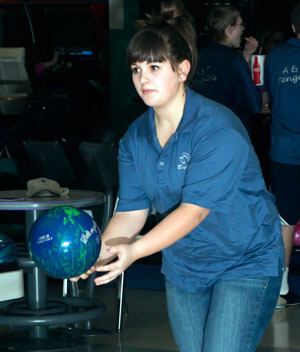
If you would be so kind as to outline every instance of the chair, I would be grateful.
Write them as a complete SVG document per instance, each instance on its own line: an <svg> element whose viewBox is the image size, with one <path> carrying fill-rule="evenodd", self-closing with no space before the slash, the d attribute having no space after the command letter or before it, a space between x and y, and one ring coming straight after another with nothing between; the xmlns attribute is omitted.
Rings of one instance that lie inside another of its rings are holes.
<svg viewBox="0 0 300 352"><path fill-rule="evenodd" d="M70 110L71 108L71 103L69 91L53 92L40 90L39 92L32 95L23 109L22 116L16 128L19 135L23 140L53 140L66 137L72 134L74 124L71 118Z"/></svg>
<svg viewBox="0 0 300 352"><path fill-rule="evenodd" d="M79 146L79 150L86 163L89 173L90 183L89 183L92 190L100 191L104 192L107 197L104 207L104 212L102 218L102 224L101 229L104 230L113 214L117 205L118 172L117 153L117 149L114 143L110 142L109 143L93 142L82 142ZM125 277L124 272L119 276L118 287L118 291L117 295L118 301L117 331L120 332L122 323L123 305L124 304L126 312L127 310L123 297L124 291L124 279ZM138 237L155 225L155 215L149 217L141 233ZM91 291L92 293L92 287L90 287Z"/></svg>
<svg viewBox="0 0 300 352"><path fill-rule="evenodd" d="M72 166L65 153L64 149L63 142L55 140L53 141L46 141L28 140L23 142L23 147L29 161L33 168L32 178L39 177L43 177L55 180L62 186L73 188L80 188L80 183L76 174Z"/></svg>
<svg viewBox="0 0 300 352"><path fill-rule="evenodd" d="M116 198L118 183L117 149L114 143L88 142L82 142L79 146L79 151L85 162L87 167L86 178L85 182L87 189L104 192L106 196L106 200L102 216L101 229L103 232L113 213L114 205Z"/></svg>
<svg viewBox="0 0 300 352"><path fill-rule="evenodd" d="M7 145L0 145L0 190L17 189L21 188L21 178L19 169L15 160L11 155ZM19 242L24 232L24 217L21 212L1 211L0 216L0 233L2 232L12 237Z"/></svg>
<svg viewBox="0 0 300 352"><path fill-rule="evenodd" d="M0 189L11 189L20 183L19 181L20 179L19 171L15 160L11 156L7 145L1 145L0 143Z"/></svg>
<svg viewBox="0 0 300 352"><path fill-rule="evenodd" d="M116 199L118 184L118 175L117 148L113 142L103 143L105 142L82 142L79 146L79 151L85 162L87 167L85 184L87 189L104 192L106 199L102 213L101 230L103 233L114 211L114 204L116 203ZM118 289L119 308L118 321L118 332L121 328L121 318L123 302L124 273L121 274ZM96 276L95 272L89 279L88 291L90 298L94 293L94 280Z"/></svg>
<svg viewBox="0 0 300 352"><path fill-rule="evenodd" d="M93 189L102 191L106 194L107 198L102 219L102 224L101 229L104 230L113 214L116 207L117 201L118 174L117 153L117 149L114 143L110 142L109 143L91 142L82 142L79 147L80 152L87 165L90 175L91 180L90 185ZM124 281L124 273L122 273L119 278L118 287L118 292L117 296L119 302L118 307L117 329L119 333L121 330L123 303Z"/></svg>

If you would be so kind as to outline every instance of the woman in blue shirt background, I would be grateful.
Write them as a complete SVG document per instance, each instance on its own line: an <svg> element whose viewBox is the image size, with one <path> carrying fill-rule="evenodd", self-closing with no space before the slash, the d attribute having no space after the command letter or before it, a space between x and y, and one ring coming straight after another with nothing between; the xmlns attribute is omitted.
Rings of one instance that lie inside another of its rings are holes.
<svg viewBox="0 0 300 352"><path fill-rule="evenodd" d="M258 46L257 40L252 37L246 38L246 43L242 55L238 50L241 45L241 37L246 27L238 10L231 6L215 6L210 10L207 20L207 25L211 41L209 45L201 49L199 53L199 60L193 86L197 92L226 106L232 110L241 120L250 133L254 115L260 112L262 108L262 97L261 93L252 82L251 74L249 66L250 57L256 50Z"/></svg>
<svg viewBox="0 0 300 352"><path fill-rule="evenodd" d="M300 91L300 1L298 0L293 5L290 14L292 29L295 35L271 50L267 57L265 67L265 82L267 91L269 95L272 116L271 131L270 160L271 189L276 199L276 204L283 219L282 229L283 237L285 244L285 261L286 269L283 278L280 295L285 296L289 292L288 277L288 268L292 252L294 232L295 226L300 218L300 206L299 202L300 192L300 107L299 103ZM278 307L286 305L286 298L280 297L278 303Z"/></svg>
<svg viewBox="0 0 300 352"><path fill-rule="evenodd" d="M278 214L271 195L266 190L256 156L250 143L248 135L240 120L227 108L195 93L186 86L196 68L197 56L196 37L191 18L180 1L161 1L160 13L139 21L139 30L133 37L128 47L127 55L135 88L149 109L132 124L120 142L119 157L120 189L117 210L103 234L100 258L96 265L80 277L85 278L94 271L106 272L94 280L97 285L105 284L113 280L136 260L159 251L163 252L162 271L166 279L166 292L169 318L177 345L181 352L243 352L255 350L269 322L278 297L282 273L283 253ZM133 240L145 224L148 214L154 208L162 220L139 240Z"/></svg>

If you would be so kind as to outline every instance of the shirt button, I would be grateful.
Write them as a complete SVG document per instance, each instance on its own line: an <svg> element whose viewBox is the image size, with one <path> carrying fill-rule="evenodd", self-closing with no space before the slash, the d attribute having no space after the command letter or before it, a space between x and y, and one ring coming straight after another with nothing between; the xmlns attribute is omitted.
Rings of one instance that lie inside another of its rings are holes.
<svg viewBox="0 0 300 352"><path fill-rule="evenodd" d="M164 161L160 161L159 165L163 167L165 164L165 162Z"/></svg>

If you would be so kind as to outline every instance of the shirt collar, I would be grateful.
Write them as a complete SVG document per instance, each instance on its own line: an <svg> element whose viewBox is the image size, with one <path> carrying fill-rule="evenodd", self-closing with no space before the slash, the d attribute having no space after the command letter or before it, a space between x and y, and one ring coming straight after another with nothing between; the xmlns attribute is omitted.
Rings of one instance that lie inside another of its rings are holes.
<svg viewBox="0 0 300 352"><path fill-rule="evenodd" d="M288 43L295 46L300 46L300 40L297 38L292 37L288 39Z"/></svg>
<svg viewBox="0 0 300 352"><path fill-rule="evenodd" d="M196 120L196 113L198 108L199 100L197 104L196 102L198 96L194 91L187 87L186 92L186 98L185 105L182 118L178 127L175 133L188 133L193 131ZM149 108L147 112L148 116L149 125L149 139L152 139L155 134L155 113L153 108Z"/></svg>

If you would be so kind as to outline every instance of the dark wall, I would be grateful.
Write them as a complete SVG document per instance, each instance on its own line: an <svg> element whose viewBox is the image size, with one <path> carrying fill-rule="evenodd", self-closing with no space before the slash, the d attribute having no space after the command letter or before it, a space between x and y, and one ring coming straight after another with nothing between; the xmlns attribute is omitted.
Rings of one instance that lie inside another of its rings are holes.
<svg viewBox="0 0 300 352"><path fill-rule="evenodd" d="M86 137L98 128L106 127L111 125L109 114L109 48L108 3L78 4L31 4L28 0L27 4L9 5L0 4L0 47L25 47L26 57L26 66L30 81L33 88L32 101L42 100L41 106L45 105L46 100L52 99L53 95L62 94L67 97L65 109L68 113L60 114L65 121L70 135L78 137ZM59 58L56 64L45 70L45 74L39 74L36 69L36 63L51 61L56 50L60 52ZM41 111L36 116L44 115ZM25 109L24 114L31 112ZM80 54L84 52L92 54Z"/></svg>

